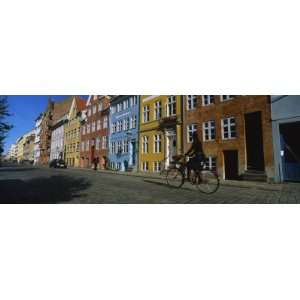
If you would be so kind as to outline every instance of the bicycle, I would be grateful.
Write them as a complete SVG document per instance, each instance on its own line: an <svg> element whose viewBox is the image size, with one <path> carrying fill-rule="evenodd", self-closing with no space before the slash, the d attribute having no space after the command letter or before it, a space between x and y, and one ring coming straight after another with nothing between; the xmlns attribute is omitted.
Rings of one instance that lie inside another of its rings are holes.
<svg viewBox="0 0 300 300"><path fill-rule="evenodd" d="M207 167L204 161L203 161L200 168L196 169L191 169L190 178L190 183L196 187L200 192L207 194L212 194L218 191L220 185L220 181L218 175ZM177 188L181 188L184 184L186 180L187 170L187 166L186 155L181 155L173 157L174 160L169 168L167 172L166 178L168 185Z"/></svg>

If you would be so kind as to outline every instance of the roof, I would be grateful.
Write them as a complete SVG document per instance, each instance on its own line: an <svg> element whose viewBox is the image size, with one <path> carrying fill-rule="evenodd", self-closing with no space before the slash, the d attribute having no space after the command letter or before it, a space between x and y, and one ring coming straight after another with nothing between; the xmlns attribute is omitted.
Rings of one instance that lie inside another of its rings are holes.
<svg viewBox="0 0 300 300"><path fill-rule="evenodd" d="M71 96L66 99L62 101L56 102L54 103L53 118L54 123L55 123L61 119L64 115L68 114L69 111L71 107L74 97L75 96ZM75 97L77 97L76 95Z"/></svg>
<svg viewBox="0 0 300 300"><path fill-rule="evenodd" d="M77 96L75 96L76 105L77 111L81 111L85 109L86 107L86 100L83 99Z"/></svg>

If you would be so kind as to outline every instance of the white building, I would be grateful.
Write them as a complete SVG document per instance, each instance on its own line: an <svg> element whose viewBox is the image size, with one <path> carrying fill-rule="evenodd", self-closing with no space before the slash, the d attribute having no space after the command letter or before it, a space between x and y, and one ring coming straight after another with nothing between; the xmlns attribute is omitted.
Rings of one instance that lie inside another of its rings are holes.
<svg viewBox="0 0 300 300"><path fill-rule="evenodd" d="M66 123L67 119L67 115L64 115L52 128L51 141L50 160L50 161L54 159L63 159L64 157L64 124Z"/></svg>
<svg viewBox="0 0 300 300"><path fill-rule="evenodd" d="M6 159L9 160L13 161L17 160L17 146L16 144L12 144L10 147L6 156Z"/></svg>
<svg viewBox="0 0 300 300"><path fill-rule="evenodd" d="M35 133L34 150L34 164L38 164L40 159L40 139L41 125L43 118L43 114L40 114L38 118L35 121Z"/></svg>

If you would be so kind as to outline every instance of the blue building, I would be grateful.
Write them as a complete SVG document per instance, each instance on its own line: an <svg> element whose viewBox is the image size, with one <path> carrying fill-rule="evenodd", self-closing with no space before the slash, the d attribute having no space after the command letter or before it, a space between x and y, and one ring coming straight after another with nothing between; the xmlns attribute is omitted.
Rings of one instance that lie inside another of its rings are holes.
<svg viewBox="0 0 300 300"><path fill-rule="evenodd" d="M139 133L139 118L140 96L127 95L125 96L116 96L111 100L110 113L110 125L109 148L109 162L112 169L123 171L138 170L138 159L139 139L138 141Z"/></svg>
<svg viewBox="0 0 300 300"><path fill-rule="evenodd" d="M300 134L300 96L292 95L290 96L272 96L271 99L272 119L274 151L275 169L275 178L276 182L291 181L295 181L300 182L300 144L299 140Z"/></svg>

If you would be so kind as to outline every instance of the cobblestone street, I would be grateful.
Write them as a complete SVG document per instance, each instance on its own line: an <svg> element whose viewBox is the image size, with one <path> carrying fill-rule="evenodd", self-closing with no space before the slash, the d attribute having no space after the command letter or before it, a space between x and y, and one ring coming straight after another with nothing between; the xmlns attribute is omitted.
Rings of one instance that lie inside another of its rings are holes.
<svg viewBox="0 0 300 300"><path fill-rule="evenodd" d="M0 169L0 191L1 203L107 203L105 204L117 203L138 204L136 203L151 204L156 204L160 203L165 204L179 203L186 204L218 204L229 203L233 204L280 203L300 203L300 184L292 184L276 185L273 189L268 187L243 186L234 186L222 185L217 193L210 195L202 194L187 183L180 189L171 188L166 184L165 180L145 177L126 176L122 175L98 172L94 172L90 170L74 169L63 170L43 168L11 166L9 167Z"/></svg>

